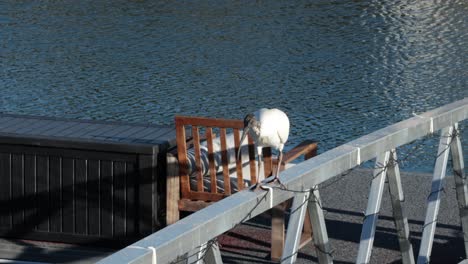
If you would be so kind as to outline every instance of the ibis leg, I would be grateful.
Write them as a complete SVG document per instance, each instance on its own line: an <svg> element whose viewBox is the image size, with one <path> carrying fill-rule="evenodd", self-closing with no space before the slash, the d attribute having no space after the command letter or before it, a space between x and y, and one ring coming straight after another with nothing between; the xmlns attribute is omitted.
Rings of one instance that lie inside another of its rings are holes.
<svg viewBox="0 0 468 264"><path fill-rule="evenodd" d="M276 177L274 178L279 180L279 175L282 163L283 153L281 150L279 153L279 156L278 161L277 168L275 176Z"/></svg>

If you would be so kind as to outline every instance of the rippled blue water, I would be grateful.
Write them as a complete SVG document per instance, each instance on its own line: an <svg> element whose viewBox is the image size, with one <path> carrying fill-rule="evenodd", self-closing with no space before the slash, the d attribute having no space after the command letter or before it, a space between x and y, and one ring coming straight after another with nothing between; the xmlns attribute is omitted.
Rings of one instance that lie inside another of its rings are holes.
<svg viewBox="0 0 468 264"><path fill-rule="evenodd" d="M292 124L289 147L305 138L319 139L322 152L365 134L420 113L468 96L468 2L463 0L429 1L334 1L326 0L304 1L72 1L12 1L0 1L0 112L93 119L130 121L172 124L175 113L241 119L245 114L261 107L277 107L287 112ZM417 149L418 156L406 165L408 169L430 171L433 164L435 147ZM427 146L436 144L437 140L423 141ZM463 136L468 139L468 133L464 129Z"/></svg>

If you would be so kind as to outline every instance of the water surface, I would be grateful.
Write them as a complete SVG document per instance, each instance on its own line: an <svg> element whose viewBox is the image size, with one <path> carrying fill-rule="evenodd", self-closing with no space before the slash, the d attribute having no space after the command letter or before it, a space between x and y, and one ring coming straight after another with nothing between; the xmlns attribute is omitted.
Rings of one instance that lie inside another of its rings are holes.
<svg viewBox="0 0 468 264"><path fill-rule="evenodd" d="M179 114L241 119L247 113L262 107L276 107L284 110L290 116L292 127L287 149L306 138L319 139L321 152L401 120L468 96L467 50L468 40L468 2L463 0L431 1L332 1L326 0L306 1L47 1L0 1L0 112L91 119L172 124L174 115ZM402 155L415 148L416 157L404 166L409 170L431 171L435 154L436 139L419 142L402 150ZM468 133L464 129L463 137L468 139Z"/></svg>

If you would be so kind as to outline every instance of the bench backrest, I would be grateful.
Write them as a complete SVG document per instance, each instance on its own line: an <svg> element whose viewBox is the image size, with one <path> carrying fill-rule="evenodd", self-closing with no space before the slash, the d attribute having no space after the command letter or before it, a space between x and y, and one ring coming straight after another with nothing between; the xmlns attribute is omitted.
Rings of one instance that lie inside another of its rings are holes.
<svg viewBox="0 0 468 264"><path fill-rule="evenodd" d="M248 136L248 146L242 146L248 148L248 155L242 155L242 158L238 161L236 153L241 146L240 142L241 132L244 126L243 120L224 119L197 117L176 116L175 119L181 193L181 199L187 199L209 201L218 201L232 193L230 172L233 168L233 158L234 160L238 191L244 187L246 180L251 184L255 184L258 180L255 147L252 138ZM263 150L264 170L265 177L271 176L272 166L271 149L266 148ZM221 172L223 176L223 188L219 188L217 176ZM209 177L210 188L204 187L204 177ZM249 167L249 175L245 175L243 168L247 164ZM190 177L195 177L196 186L191 185Z"/></svg>

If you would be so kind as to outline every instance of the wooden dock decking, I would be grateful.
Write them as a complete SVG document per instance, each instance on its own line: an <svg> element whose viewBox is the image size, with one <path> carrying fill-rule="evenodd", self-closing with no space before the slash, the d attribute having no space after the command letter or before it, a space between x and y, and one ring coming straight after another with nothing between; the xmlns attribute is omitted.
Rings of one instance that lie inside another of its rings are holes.
<svg viewBox="0 0 468 264"><path fill-rule="evenodd" d="M162 144L175 144L175 131L173 127L148 124L132 124L117 122L109 122L89 120L64 119L60 118L16 115L11 114L0 114L0 143L8 143L6 144L18 143L30 145L39 145L38 139L41 139L40 146L63 147L63 141L67 141L66 146L72 146L79 145L80 148L87 148L91 149L97 145L105 150L116 151L120 152L125 151L152 153L154 146Z"/></svg>
<svg viewBox="0 0 468 264"><path fill-rule="evenodd" d="M0 113L0 237L96 245L118 246L130 243L160 229L164 223L164 204L162 200L165 193L165 151L175 145L175 131L173 127L148 124L137 124L15 115Z"/></svg>

